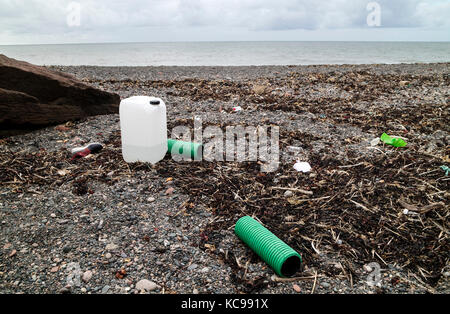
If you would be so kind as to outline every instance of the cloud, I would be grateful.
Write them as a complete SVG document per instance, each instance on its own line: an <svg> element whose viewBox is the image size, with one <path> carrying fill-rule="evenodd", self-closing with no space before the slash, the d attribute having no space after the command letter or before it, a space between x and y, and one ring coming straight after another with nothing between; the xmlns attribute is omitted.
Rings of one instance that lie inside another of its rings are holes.
<svg viewBox="0 0 450 314"><path fill-rule="evenodd" d="M417 6L415 13L415 16L417 20L421 21L422 26L431 27L450 27L450 2L447 0L437 0L435 1L420 2Z"/></svg>
<svg viewBox="0 0 450 314"><path fill-rule="evenodd" d="M79 27L69 27L66 22L70 0L0 0L0 45L4 40L19 41L27 38L65 41L76 38L80 39L87 38L101 40L105 38L118 41L127 41L127 37L133 37L133 33L141 34L154 29L160 32L179 30L206 28L220 29L224 32L228 29L240 29L246 32L265 32L270 31L360 29L368 28L366 20L369 13L367 9L368 0L203 0L79 0L81 7L81 23ZM381 7L381 28L449 28L450 2L446 0L377 0Z"/></svg>

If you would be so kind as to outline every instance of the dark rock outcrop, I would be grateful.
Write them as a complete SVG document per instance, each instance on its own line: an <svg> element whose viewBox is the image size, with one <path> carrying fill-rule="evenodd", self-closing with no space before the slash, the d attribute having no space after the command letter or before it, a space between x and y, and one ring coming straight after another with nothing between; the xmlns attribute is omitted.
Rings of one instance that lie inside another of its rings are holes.
<svg viewBox="0 0 450 314"><path fill-rule="evenodd" d="M119 95L99 90L82 83L70 75L53 71L43 67L33 65L29 63L15 60L0 54L0 136L27 130L35 129L95 115L118 113L120 99Z"/></svg>

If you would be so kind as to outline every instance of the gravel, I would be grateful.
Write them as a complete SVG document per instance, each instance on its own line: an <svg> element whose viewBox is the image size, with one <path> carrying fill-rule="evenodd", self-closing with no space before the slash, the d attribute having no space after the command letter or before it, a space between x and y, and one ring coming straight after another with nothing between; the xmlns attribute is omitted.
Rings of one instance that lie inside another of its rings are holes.
<svg viewBox="0 0 450 314"><path fill-rule="evenodd" d="M74 192L73 182L66 182L59 186L32 184L23 188L17 184L0 184L0 293L82 293L93 294L122 293L126 294L149 293L367 293L449 293L448 266L437 284L431 285L415 274L396 264L385 265L375 255L372 260L381 264L381 279L378 285L369 285L373 269L365 268L360 264L351 265L352 274L344 270L351 266L341 264L339 254L316 254L314 266L306 264L301 278L287 280L276 277L271 269L238 240L231 229L217 231L221 240L213 247L204 247L202 241L206 227L221 218L201 203L196 203L173 182L167 184L166 178L159 175L155 167L131 168L128 173L109 173L110 181L92 180L86 183L88 192L80 195ZM367 70L370 75L405 76L409 80L429 75L449 75L449 64L420 64L415 65L306 66L248 67L51 67L74 75L88 83L107 90L118 92L122 98L137 94L157 95L165 99L168 109L168 121L172 126L200 115L206 124L244 124L251 125L262 120L289 129L302 130L302 136L313 140L315 145L303 151L304 159L326 146L337 156L344 158L341 142L335 142L337 138L361 139L356 143L346 143L346 149L359 151L361 143L369 144L379 134L379 130L368 127L340 124L319 112L291 112L287 110L267 110L252 103L241 104L239 97L193 99L183 88L171 87L172 82L193 79L206 80L223 80L240 84L260 83L270 79L283 79L293 73L304 76L323 73L333 76ZM111 135L119 132L119 115L97 116L67 124L71 131L62 132L50 127L10 138L0 144L0 152L60 152L92 142L108 143ZM397 92L375 102L375 106L400 106L406 99L418 101L432 97L429 101L444 105L448 99L448 86L430 85ZM333 97L347 98L349 92L332 86L312 87L307 96L314 100ZM429 140L429 152L448 146L449 128L436 135L421 132L416 137ZM221 259L222 255L235 256L238 264L245 268L245 273L239 279L230 265ZM292 146L301 146L303 139L294 136L288 140ZM139 84L151 80L170 82L163 86ZM230 109L237 104L243 105L243 111L233 115ZM289 86L283 85L273 93L291 93ZM84 159L86 163L95 161L99 155L91 155ZM291 161L292 157L283 151L283 161ZM71 166L67 161L61 161L57 168ZM367 103L355 103L356 108L363 108ZM293 193L287 190L283 197L292 197ZM376 150L369 150L366 155L376 154Z"/></svg>

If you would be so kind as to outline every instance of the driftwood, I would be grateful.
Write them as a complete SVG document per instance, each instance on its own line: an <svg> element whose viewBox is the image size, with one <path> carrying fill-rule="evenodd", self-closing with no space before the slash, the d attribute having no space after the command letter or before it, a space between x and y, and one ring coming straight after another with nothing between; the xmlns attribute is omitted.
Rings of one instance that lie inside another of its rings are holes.
<svg viewBox="0 0 450 314"><path fill-rule="evenodd" d="M17 130L34 129L94 115L117 113L120 101L120 97L116 94L105 92L86 85L69 75L53 71L46 68L19 61L0 55L0 135L7 135L21 132Z"/></svg>

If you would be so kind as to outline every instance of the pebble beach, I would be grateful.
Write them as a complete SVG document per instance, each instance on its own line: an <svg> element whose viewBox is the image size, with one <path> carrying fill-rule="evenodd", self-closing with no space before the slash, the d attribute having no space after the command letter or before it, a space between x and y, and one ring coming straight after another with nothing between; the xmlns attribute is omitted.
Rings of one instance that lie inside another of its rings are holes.
<svg viewBox="0 0 450 314"><path fill-rule="evenodd" d="M449 293L449 178L441 167L450 165L450 63L428 64L213 67L129 67L53 66L48 68L69 74L94 87L119 94L122 99L136 95L157 96L166 102L169 131L179 125L193 126L194 117L201 118L204 127L275 125L280 127L280 165L274 172L260 173L258 162L176 162L169 155L156 165L124 163L121 154L119 114L98 116L0 139L0 293L138 294L298 293L302 294ZM233 226L242 215L255 216L270 230L302 255L304 268L292 278L280 278L234 234ZM96 142L104 144L103 151L77 160L71 160L70 149ZM384 133L404 139L408 146L401 148L392 147L376 140ZM310 173L301 173L292 168L298 158L312 166ZM374 276L379 273L381 277L372 285ZM236 105L243 109L234 113Z"/></svg>

